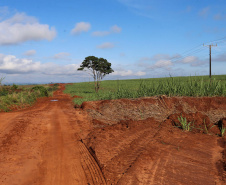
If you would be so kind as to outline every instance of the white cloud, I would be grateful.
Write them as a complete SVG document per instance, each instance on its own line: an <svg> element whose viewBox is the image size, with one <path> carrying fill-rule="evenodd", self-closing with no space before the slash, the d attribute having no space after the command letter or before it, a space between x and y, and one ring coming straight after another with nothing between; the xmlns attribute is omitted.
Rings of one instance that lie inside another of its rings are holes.
<svg viewBox="0 0 226 185"><path fill-rule="evenodd" d="M90 30L91 26L91 24L87 22L79 22L79 24L78 22L72 30L71 29L71 34L76 35L78 35L82 33L83 32L88 32Z"/></svg>
<svg viewBox="0 0 226 185"><path fill-rule="evenodd" d="M29 50L25 52L24 55L28 56L32 56L36 54L36 50Z"/></svg>
<svg viewBox="0 0 226 185"><path fill-rule="evenodd" d="M159 60L170 60L175 59L180 57L181 56L177 54L172 56L171 56L167 54L157 54L152 57L141 57L143 58L139 59L139 62L142 62L140 63L145 62L151 62L155 61L155 62Z"/></svg>
<svg viewBox="0 0 226 185"><path fill-rule="evenodd" d="M141 71L135 72L134 72L131 70L126 70L128 71L124 70L117 70L113 72L112 75L115 76L124 76L122 77L127 76L142 76L146 75L146 73Z"/></svg>
<svg viewBox="0 0 226 185"><path fill-rule="evenodd" d="M59 53L54 55L53 58L54 59L68 60L71 60L68 58L70 55L70 53L65 52L61 52Z"/></svg>
<svg viewBox="0 0 226 185"><path fill-rule="evenodd" d="M105 43L104 43L100 45L97 46L97 48L102 49L110 49L115 47L113 43L107 42Z"/></svg>
<svg viewBox="0 0 226 185"><path fill-rule="evenodd" d="M113 72L113 75L126 76L132 76L133 74L134 73L130 70L126 70L128 71L117 71Z"/></svg>
<svg viewBox="0 0 226 185"><path fill-rule="evenodd" d="M151 66L152 69L158 68L161 68L170 69L170 65L171 66L174 64L169 60L161 60L157 61L154 65Z"/></svg>
<svg viewBox="0 0 226 185"><path fill-rule="evenodd" d="M193 63L198 60L198 58L194 56L187 56L189 57L185 57L185 58L181 60L181 63Z"/></svg>
<svg viewBox="0 0 226 185"><path fill-rule="evenodd" d="M138 62L138 66L140 67L144 67L146 69L156 69L160 68L169 70L173 65L172 59L176 58L177 57L179 56L177 55L171 56L167 54L157 54L152 57L145 57L141 58ZM154 65L153 63L154 61Z"/></svg>
<svg viewBox="0 0 226 185"><path fill-rule="evenodd" d="M120 33L122 29L118 26L117 25L113 25L115 26L112 26L110 30L111 30L112 33Z"/></svg>
<svg viewBox="0 0 226 185"><path fill-rule="evenodd" d="M78 64L73 64L63 65L63 66L52 63L45 63L47 64L42 64L40 71L41 72L43 73L41 74L50 75L64 75L62 76L69 75L82 75L76 70L80 67L79 66Z"/></svg>
<svg viewBox="0 0 226 185"><path fill-rule="evenodd" d="M34 72L39 70L41 65L40 62L33 62L32 60L26 59L19 59L12 55L8 55L0 54L0 72L5 73L13 74L28 73Z"/></svg>
<svg viewBox="0 0 226 185"><path fill-rule="evenodd" d="M10 45L17 44L28 41L32 41L47 40L49 41L53 39L56 35L56 31L53 27L49 28L49 25L45 24L40 24L36 18L35 17L27 16L26 14L22 13L17 13L12 17L8 19L1 22L0 23L0 45Z"/></svg>
<svg viewBox="0 0 226 185"><path fill-rule="evenodd" d="M139 72L135 73L135 76L142 76L146 75L146 72L138 71Z"/></svg>
<svg viewBox="0 0 226 185"><path fill-rule="evenodd" d="M191 63L192 68L193 67L197 67L205 65L208 65L208 60L204 61L206 60L198 60L196 61Z"/></svg>
<svg viewBox="0 0 226 185"><path fill-rule="evenodd" d="M26 58L20 59L13 55L8 55L0 54L0 73L11 74L24 74L26 73L31 74L38 73L36 74L53 75L63 75L61 76L74 75L81 76L81 73L76 70L79 68L79 64L57 65L59 64L51 63L46 63L42 64L41 62L34 62L33 60L27 59Z"/></svg>
<svg viewBox="0 0 226 185"><path fill-rule="evenodd" d="M208 59L206 62L206 60L202 60L199 58L195 56L187 56L189 57L182 58L175 61L175 63L190 64L190 66L195 67L201 66L206 64L208 63Z"/></svg>
<svg viewBox="0 0 226 185"><path fill-rule="evenodd" d="M156 69L160 68L168 70L171 70L171 67L174 66L175 62L177 64L190 64L190 66L195 67L201 66L206 64L206 60L202 60L199 58L195 56L192 56L184 57L178 54L171 56L167 54L157 54L152 57L145 57L141 58L138 62L138 66L140 67L144 67L146 69ZM154 64L151 63L155 62L154 63Z"/></svg>
<svg viewBox="0 0 226 185"><path fill-rule="evenodd" d="M116 25L115 25L111 27L109 31L96 31L92 33L93 36L97 36L100 37L105 36L116 33L120 33L122 29L118 26Z"/></svg>

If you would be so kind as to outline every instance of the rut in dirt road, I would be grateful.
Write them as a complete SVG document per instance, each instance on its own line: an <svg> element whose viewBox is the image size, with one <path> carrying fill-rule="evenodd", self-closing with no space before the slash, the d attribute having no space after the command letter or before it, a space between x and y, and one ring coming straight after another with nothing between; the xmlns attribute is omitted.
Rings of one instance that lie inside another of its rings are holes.
<svg viewBox="0 0 226 185"><path fill-rule="evenodd" d="M61 93L65 86L61 84L60 89L55 94L53 98L43 98L33 107L26 110L8 113L0 113L0 180L0 184L5 185L16 185L20 184L25 185L36 184L49 185L76 184L80 185L95 184L93 185L106 184L105 180L98 165L84 144L80 141L80 134L86 131L85 126L79 126L79 120L85 120L84 115L76 113L71 102L72 102L70 97ZM49 101L52 99L55 99L59 101Z"/></svg>

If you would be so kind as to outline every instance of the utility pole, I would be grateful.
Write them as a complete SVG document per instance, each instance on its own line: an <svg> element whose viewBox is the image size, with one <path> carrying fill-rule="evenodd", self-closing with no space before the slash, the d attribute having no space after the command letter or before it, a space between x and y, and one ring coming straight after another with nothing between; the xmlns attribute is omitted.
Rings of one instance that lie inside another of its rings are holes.
<svg viewBox="0 0 226 185"><path fill-rule="evenodd" d="M213 45L204 45L203 43L203 46L205 46L209 47L209 77L211 80L211 48L216 46L217 48L217 44L215 45L211 44Z"/></svg>

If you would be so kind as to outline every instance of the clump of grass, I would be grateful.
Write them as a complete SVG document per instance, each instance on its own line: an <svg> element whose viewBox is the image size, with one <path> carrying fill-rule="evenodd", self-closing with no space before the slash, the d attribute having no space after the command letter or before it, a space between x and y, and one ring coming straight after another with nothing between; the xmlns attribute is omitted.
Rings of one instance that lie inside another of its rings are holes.
<svg viewBox="0 0 226 185"><path fill-rule="evenodd" d="M210 122L208 126L207 126L204 118L203 122L204 126L204 133L209 134L209 130L210 130L214 127L217 125L212 125L210 128L211 123Z"/></svg>
<svg viewBox="0 0 226 185"><path fill-rule="evenodd" d="M223 126L223 123L221 127L220 126L221 137L224 137L226 132L226 127Z"/></svg>
<svg viewBox="0 0 226 185"><path fill-rule="evenodd" d="M183 118L182 114L179 118L179 115L178 118L179 124L177 123L176 122L177 126L178 127L185 131L191 131L192 127L191 129L191 123L193 122L190 122L188 123L186 118Z"/></svg>

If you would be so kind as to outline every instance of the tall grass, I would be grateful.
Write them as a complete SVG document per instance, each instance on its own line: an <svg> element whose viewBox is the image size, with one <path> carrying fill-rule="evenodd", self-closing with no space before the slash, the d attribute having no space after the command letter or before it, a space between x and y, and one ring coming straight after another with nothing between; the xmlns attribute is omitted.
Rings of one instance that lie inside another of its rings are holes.
<svg viewBox="0 0 226 185"><path fill-rule="evenodd" d="M163 78L153 79L131 80L125 80L107 81L103 81L99 93L95 93L93 83L78 83L71 85L67 85L66 88L65 93L69 93L73 96L75 95L83 97L74 99L75 104L80 104L85 101L102 100L116 99L125 98L135 98L153 96L163 95L172 96L191 96L195 97L212 96L226 96L226 75L222 75L220 76L215 76L211 81L206 77L177 77Z"/></svg>
<svg viewBox="0 0 226 185"><path fill-rule="evenodd" d="M12 91L12 87L6 87L0 90L0 111L6 111L6 112L11 110L11 108L16 107L23 107L28 105L32 105L36 100L39 97L48 96L52 96L54 90L56 90L57 86L55 86L47 89L45 88L44 87L42 88L46 89L46 94L44 94L39 90L41 89L36 90L31 88L32 87L20 89L20 91ZM40 86L38 87L42 87L42 86Z"/></svg>

